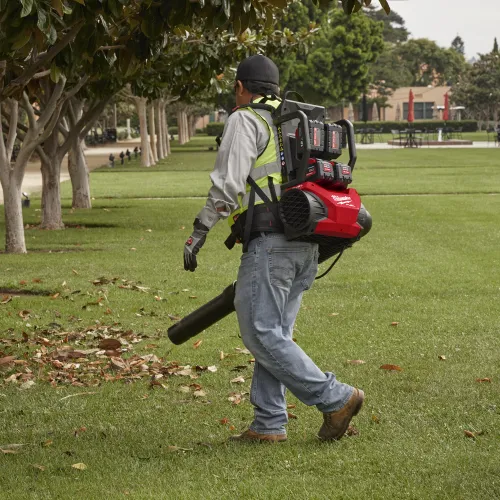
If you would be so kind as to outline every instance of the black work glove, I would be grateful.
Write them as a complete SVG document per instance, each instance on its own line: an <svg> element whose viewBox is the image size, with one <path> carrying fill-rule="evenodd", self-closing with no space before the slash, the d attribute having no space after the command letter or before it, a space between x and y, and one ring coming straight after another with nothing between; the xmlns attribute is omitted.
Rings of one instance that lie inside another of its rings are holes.
<svg viewBox="0 0 500 500"><path fill-rule="evenodd" d="M194 229L192 234L185 243L184 250L184 270L194 272L197 267L197 260L196 256L206 240L206 236L209 230L199 219L195 219L193 226Z"/></svg>

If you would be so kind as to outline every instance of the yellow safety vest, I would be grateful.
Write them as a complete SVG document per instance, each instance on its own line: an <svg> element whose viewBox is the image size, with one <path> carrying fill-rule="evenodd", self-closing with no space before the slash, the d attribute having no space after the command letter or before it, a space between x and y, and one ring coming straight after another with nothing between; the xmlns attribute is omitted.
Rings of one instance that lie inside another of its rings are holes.
<svg viewBox="0 0 500 500"><path fill-rule="evenodd" d="M270 191L268 177L272 178L276 194L279 200L280 194L280 186L283 182L281 172L280 150L278 140L278 133L276 128L273 123L273 119L270 112L262 109L255 109L251 107L242 107L235 112L251 112L261 120L266 126L269 132L269 139L265 149L258 157L249 175L270 199L272 195ZM228 219L230 227L234 224L237 218L248 209L251 187L247 181L246 188L246 192L243 196L239 195L239 208L231 213ZM280 105L280 101L276 100L267 100L264 104L269 105L275 109ZM255 204L261 204L265 202L256 193L255 198ZM258 103L264 98L260 98L253 103Z"/></svg>

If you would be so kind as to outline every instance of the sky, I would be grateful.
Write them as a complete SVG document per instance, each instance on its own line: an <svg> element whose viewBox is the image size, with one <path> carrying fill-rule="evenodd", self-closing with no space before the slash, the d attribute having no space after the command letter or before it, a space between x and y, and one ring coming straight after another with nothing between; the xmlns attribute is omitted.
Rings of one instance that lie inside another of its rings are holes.
<svg viewBox="0 0 500 500"><path fill-rule="evenodd" d="M500 0L387 0L392 9L403 17L412 38L427 38L435 41L441 46L448 47L457 34L464 40L466 58L477 57L477 53L486 53L492 50L495 35L500 43Z"/></svg>

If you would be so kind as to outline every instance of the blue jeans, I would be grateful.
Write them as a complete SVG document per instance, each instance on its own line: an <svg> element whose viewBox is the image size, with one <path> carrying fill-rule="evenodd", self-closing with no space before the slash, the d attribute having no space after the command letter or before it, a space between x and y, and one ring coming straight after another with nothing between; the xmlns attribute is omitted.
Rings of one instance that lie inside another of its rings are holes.
<svg viewBox="0 0 500 500"><path fill-rule="evenodd" d="M303 403L310 406L314 405L322 412L333 412L342 408L353 394L353 387L339 382L333 373L321 371L297 344L292 339L293 326L300 307L303 292L311 287L317 272L318 258L318 245L305 242L287 241L282 234L263 234L250 242L247 253L242 254L236 288L235 305L243 342L256 359L251 389L251 401L254 406L254 420L250 428L256 432L264 434L284 434L288 418L285 394L287 388Z"/></svg>

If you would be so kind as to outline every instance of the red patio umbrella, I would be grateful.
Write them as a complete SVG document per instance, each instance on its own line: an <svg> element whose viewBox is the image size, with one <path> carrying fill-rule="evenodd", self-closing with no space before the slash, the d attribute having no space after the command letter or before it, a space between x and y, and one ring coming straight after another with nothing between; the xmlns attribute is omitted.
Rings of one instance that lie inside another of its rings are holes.
<svg viewBox="0 0 500 500"><path fill-rule="evenodd" d="M444 104L443 119L444 121L448 121L449 119L449 97L447 92L445 95L444 93Z"/></svg>
<svg viewBox="0 0 500 500"><path fill-rule="evenodd" d="M408 112L407 117L407 121L410 123L414 122L414 95L412 89L410 89L409 93Z"/></svg>

